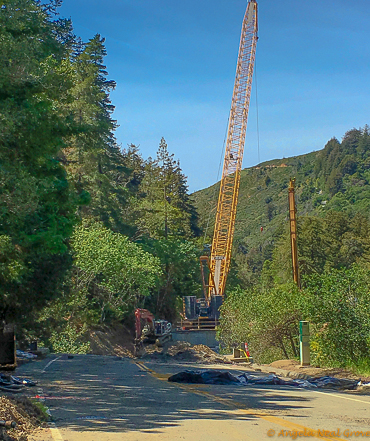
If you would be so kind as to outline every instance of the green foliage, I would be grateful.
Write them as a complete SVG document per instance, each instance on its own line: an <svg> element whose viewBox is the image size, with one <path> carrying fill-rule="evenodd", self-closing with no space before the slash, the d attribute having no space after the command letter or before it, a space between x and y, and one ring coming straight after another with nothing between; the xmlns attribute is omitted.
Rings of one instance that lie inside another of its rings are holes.
<svg viewBox="0 0 370 441"><path fill-rule="evenodd" d="M267 360L271 350L282 357L289 358L298 356L298 322L301 318L300 305L300 293L294 284L285 284L265 291L255 287L244 291L240 288L228 295L221 309L221 323L218 336L227 347L238 346L243 346L244 342L248 342L252 355L256 361L263 362Z"/></svg>
<svg viewBox="0 0 370 441"><path fill-rule="evenodd" d="M38 399L36 398L28 398L26 400L32 403L32 406L37 409L38 416L39 421L42 421L47 422L51 420L51 417L49 409L45 404Z"/></svg>
<svg viewBox="0 0 370 441"><path fill-rule="evenodd" d="M3 2L0 15L0 120L1 124L0 143L0 236L8 238L2 244L2 267L0 277L0 317L8 321L17 320L19 324L29 321L33 311L39 308L56 295L63 285L64 276L71 264L68 243L75 219L76 201L69 187L65 171L56 158L60 148L64 146L64 139L73 133L74 128L65 109L68 102L68 91L71 85L71 66L65 49L54 31L58 25L38 3L30 0L14 0Z"/></svg>
<svg viewBox="0 0 370 441"><path fill-rule="evenodd" d="M221 323L219 331L219 338L228 347L239 346L248 341L253 358L260 362L270 362L277 358L293 358L299 355L298 342L299 320L306 320L310 321L312 363L327 366L356 366L364 370L369 363L370 339L370 269L354 265L350 269L332 270L304 277L304 288L300 292L294 284L277 285L268 289L255 288L246 290L237 289L229 294L222 307Z"/></svg>
<svg viewBox="0 0 370 441"><path fill-rule="evenodd" d="M187 238L200 235L200 231L197 225L197 215L188 194L187 189L186 178L183 174L180 165L168 151L167 145L163 137L157 152L157 157L154 161L150 159L145 163L144 174L140 184L139 191L141 196L136 205L137 217L136 223L140 236L146 236L157 239L162 238L174 238L178 237Z"/></svg>
<svg viewBox="0 0 370 441"><path fill-rule="evenodd" d="M345 268L350 268L353 263L368 263L370 258L369 222L366 216L357 213L353 218L345 213L330 211L321 217L315 216L304 216L298 219L298 253L300 272L302 276L314 274L321 274L326 270ZM290 226L286 225L286 231L277 242L274 248L271 261L268 267L269 274L275 283L284 283L292 279L291 258L291 249L289 231ZM266 268L262 272L262 277L265 277Z"/></svg>
<svg viewBox="0 0 370 441"><path fill-rule="evenodd" d="M55 18L59 1L42 4L33 0L4 0L0 10L0 320L17 321L18 333L31 338L41 337L57 351L85 351L83 336L87 326L102 321L127 319L134 307L146 302L163 317L175 317L179 296L199 291L197 248L191 241L201 233L197 225L198 215L188 194L186 179L179 164L168 151L163 137L155 160L144 160L134 144L122 152L113 135L117 125L112 118L113 107L109 95L116 83L109 79L104 62L106 51L103 39L98 33L85 44L75 36L70 20Z"/></svg>
<svg viewBox="0 0 370 441"><path fill-rule="evenodd" d="M21 260L20 252L15 247L12 243L9 236L2 235L0 238L0 279L5 283L7 282L18 281L24 272L25 268Z"/></svg>
<svg viewBox="0 0 370 441"><path fill-rule="evenodd" d="M128 237L115 233L98 223L94 223L90 225L86 224L76 228L72 238L72 247L75 253L74 262L76 269L74 284L76 289L87 289L93 301L97 303L101 311L101 321L104 321L108 311L117 319L123 318L138 302L140 298L148 296L156 286L161 273L158 259L145 251L138 245L129 241Z"/></svg>
<svg viewBox="0 0 370 441"><path fill-rule="evenodd" d="M122 216L122 211L127 203L128 193L126 186L128 175L124 162L124 157L116 143L113 132L117 126L115 121L110 117L115 107L110 102L109 94L115 87L115 82L107 79L107 72L103 62L106 52L103 39L98 33L84 45L83 49L72 56L73 84L69 91L70 102L67 108L77 129L77 133L69 139L67 144L61 153L61 159L68 173L69 179L79 196L80 203L79 214L82 218L91 217L102 222L109 228L122 233L128 231Z"/></svg>
<svg viewBox="0 0 370 441"><path fill-rule="evenodd" d="M50 338L50 342L52 346L53 352L58 353L81 354L87 354L90 350L90 342L84 342L84 335L87 330L87 324L82 325L81 329L77 329L68 322L67 322L63 328L55 330L52 334Z"/></svg>
<svg viewBox="0 0 370 441"><path fill-rule="evenodd" d="M312 332L311 345L313 350L314 362L331 366L345 366L350 363L354 364L368 357L370 349L370 274L369 270L354 266L348 270L333 270L325 273L320 276L314 275L306 280L306 288L303 293L304 299L304 316L312 322Z"/></svg>
<svg viewBox="0 0 370 441"><path fill-rule="evenodd" d="M178 319L179 312L182 310L177 307L180 299L184 296L193 295L197 296L201 291L201 286L199 260L200 252L198 248L193 242L180 239L171 238L158 240L152 239L148 239L143 242L143 248L154 255L160 261L162 273L157 288L153 291L151 296L145 299L145 306L159 316L174 321Z"/></svg>

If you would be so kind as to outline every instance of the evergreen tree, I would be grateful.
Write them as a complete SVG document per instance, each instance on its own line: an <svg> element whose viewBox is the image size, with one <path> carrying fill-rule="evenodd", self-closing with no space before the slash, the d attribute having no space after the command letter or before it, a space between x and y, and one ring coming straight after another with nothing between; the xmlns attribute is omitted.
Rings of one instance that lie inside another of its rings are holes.
<svg viewBox="0 0 370 441"><path fill-rule="evenodd" d="M200 234L196 223L197 221L194 207L190 200L187 189L186 178L182 172L179 162L174 159L174 155L169 153L165 139L162 138L157 152L157 156L155 160L149 158L145 165L144 176L140 186L140 192L143 196L138 205L138 218L137 223L140 233L155 238L181 237L185 238Z"/></svg>
<svg viewBox="0 0 370 441"><path fill-rule="evenodd" d="M85 205L80 208L80 216L85 217L92 217L103 221L105 225L115 230L123 232L125 228L120 209L125 205L127 192L125 188L126 170L123 157L116 143L113 132L117 126L111 115L114 109L110 101L109 94L115 87L115 82L107 79L107 73L103 61L106 51L103 38L98 34L85 45L84 49L73 58L74 76L74 85L70 92L71 96L70 110L73 114L75 123L78 128L79 133L68 141L68 145L63 151L63 160L71 180Z"/></svg>
<svg viewBox="0 0 370 441"><path fill-rule="evenodd" d="M71 263L68 241L74 222L75 201L68 184L65 171L57 159L58 152L64 145L64 139L73 133L74 126L65 109L69 101L68 93L72 83L71 66L67 52L54 33L56 25L48 11L33 0L4 0L0 9L0 118L1 122L0 143L0 248L2 267L0 271L0 317L6 320L30 320L32 310L41 306L63 288L64 276Z"/></svg>

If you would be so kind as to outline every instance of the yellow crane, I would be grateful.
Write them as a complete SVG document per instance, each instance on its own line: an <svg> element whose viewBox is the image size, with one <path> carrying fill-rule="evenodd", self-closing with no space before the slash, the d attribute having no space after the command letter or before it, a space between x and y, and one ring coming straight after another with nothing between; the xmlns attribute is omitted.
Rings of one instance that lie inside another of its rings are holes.
<svg viewBox="0 0 370 441"><path fill-rule="evenodd" d="M238 198L240 178L245 140L255 58L258 28L258 21L257 0L249 0L243 21L232 101L229 120L222 176L220 185L215 226L210 256L200 256L203 280L203 286L206 299L209 303L212 296L224 296L225 286L230 264L231 254L235 224L235 220ZM210 272L208 285L205 281L203 266L208 265Z"/></svg>

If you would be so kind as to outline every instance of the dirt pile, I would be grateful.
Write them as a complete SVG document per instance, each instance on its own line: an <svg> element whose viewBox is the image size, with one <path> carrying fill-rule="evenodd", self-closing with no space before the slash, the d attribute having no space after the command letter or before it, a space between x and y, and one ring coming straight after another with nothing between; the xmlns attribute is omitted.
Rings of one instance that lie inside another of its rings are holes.
<svg viewBox="0 0 370 441"><path fill-rule="evenodd" d="M145 345L142 354L140 358L151 360L169 361L173 360L202 363L204 364L223 363L231 364L226 358L218 354L205 345L192 345L187 342L171 342L166 342L162 348L155 345ZM134 358L134 334L122 325L118 325L113 328L103 328L90 331L88 340L91 347L91 353L97 355L114 355L124 357Z"/></svg>
<svg viewBox="0 0 370 441"><path fill-rule="evenodd" d="M189 342L168 342L162 349L154 345L149 345L145 346L145 353L141 358L149 360L172 361L170 360L177 361L193 362L205 364L224 363L230 363L227 359L213 351L208 346L202 345L196 345L192 346Z"/></svg>
<svg viewBox="0 0 370 441"><path fill-rule="evenodd" d="M112 355L133 358L134 346L134 336L124 325L117 325L113 328L103 328L89 331L88 341L90 342L91 353L95 355Z"/></svg>
<svg viewBox="0 0 370 441"><path fill-rule="evenodd" d="M0 400L0 420L9 421L15 421L17 425L15 428L9 429L0 428L0 439L6 441L27 441L29 435L42 425L44 424L45 416L43 412L33 403L29 399L24 397L16 398L9 398L1 395Z"/></svg>

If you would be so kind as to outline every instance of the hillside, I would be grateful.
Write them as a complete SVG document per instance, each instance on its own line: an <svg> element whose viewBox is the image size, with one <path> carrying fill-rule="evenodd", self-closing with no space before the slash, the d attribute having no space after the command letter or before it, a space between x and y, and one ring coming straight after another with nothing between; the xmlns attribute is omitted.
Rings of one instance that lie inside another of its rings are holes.
<svg viewBox="0 0 370 441"><path fill-rule="evenodd" d="M248 271L259 274L265 260L271 258L273 248L277 240L287 228L288 210L288 184L291 177L296 177L296 193L298 218L307 215L323 216L331 210L346 212L350 217L359 212L368 216L370 201L370 138L368 126L363 129L352 129L345 134L341 142L334 138L330 140L322 150L299 156L268 161L242 171L241 175L239 199L237 212L233 251L233 258L240 263L248 261ZM205 230L209 218L208 237L212 238L219 183L206 189L196 192L192 196L200 217L200 226Z"/></svg>

